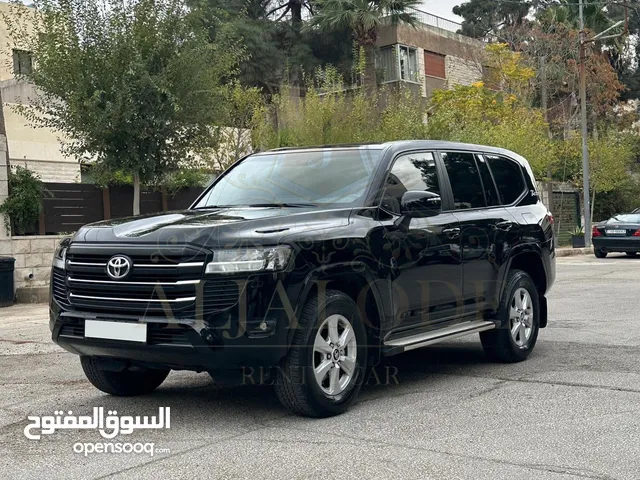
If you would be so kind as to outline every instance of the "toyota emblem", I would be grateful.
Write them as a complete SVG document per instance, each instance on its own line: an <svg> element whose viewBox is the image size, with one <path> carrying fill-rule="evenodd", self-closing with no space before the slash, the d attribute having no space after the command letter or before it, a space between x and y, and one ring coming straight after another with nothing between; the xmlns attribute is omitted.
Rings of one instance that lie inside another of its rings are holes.
<svg viewBox="0 0 640 480"><path fill-rule="evenodd" d="M116 255L109 259L106 267L106 271L109 277L116 280L125 278L130 272L132 265L131 259L125 256L121 255Z"/></svg>

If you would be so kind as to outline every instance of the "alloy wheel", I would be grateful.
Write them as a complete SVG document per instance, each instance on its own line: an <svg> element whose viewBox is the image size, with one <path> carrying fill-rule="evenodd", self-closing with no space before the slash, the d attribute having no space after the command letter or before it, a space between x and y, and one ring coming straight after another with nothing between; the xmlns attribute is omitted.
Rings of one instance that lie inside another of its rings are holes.
<svg viewBox="0 0 640 480"><path fill-rule="evenodd" d="M323 392L329 396L338 395L345 391L352 381L356 372L357 346L356 336L352 325L344 316L336 314L326 318L319 328L316 335L313 348L313 367L315 381Z"/></svg>
<svg viewBox="0 0 640 480"><path fill-rule="evenodd" d="M511 301L509 313L510 327L511 335L514 342L519 348L525 348L531 337L533 330L533 303L529 293L525 288L519 287L514 293Z"/></svg>

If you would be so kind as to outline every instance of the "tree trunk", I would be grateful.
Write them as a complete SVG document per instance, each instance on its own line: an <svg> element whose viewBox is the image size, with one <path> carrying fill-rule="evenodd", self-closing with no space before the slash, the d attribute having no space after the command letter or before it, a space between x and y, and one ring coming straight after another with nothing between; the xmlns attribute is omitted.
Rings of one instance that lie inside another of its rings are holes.
<svg viewBox="0 0 640 480"><path fill-rule="evenodd" d="M593 188L593 191L591 203L590 220L590 224L593 225L594 203L595 205L596 192L595 185Z"/></svg>
<svg viewBox="0 0 640 480"><path fill-rule="evenodd" d="M373 45L365 45L364 48L365 60L364 85L365 89L369 92L375 92L377 85L376 73L375 60L375 51Z"/></svg>
<svg viewBox="0 0 640 480"><path fill-rule="evenodd" d="M133 215L138 216L140 213L140 180L139 171L134 171L133 174L133 187L134 191L133 200Z"/></svg>

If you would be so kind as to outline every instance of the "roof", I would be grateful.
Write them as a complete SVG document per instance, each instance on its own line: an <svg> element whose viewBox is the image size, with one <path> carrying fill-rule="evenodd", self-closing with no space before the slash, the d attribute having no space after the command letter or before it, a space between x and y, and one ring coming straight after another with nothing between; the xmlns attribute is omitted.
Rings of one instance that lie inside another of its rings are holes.
<svg viewBox="0 0 640 480"><path fill-rule="evenodd" d="M383 149L389 147L394 147L398 149L411 149L450 150L471 150L490 153L501 154L506 154L510 156L519 156L513 152L502 148L490 146L438 140L400 140L391 142L377 143L362 143L321 145L297 147L284 147L270 150L259 153L275 152L326 149L360 148L362 147L378 149Z"/></svg>

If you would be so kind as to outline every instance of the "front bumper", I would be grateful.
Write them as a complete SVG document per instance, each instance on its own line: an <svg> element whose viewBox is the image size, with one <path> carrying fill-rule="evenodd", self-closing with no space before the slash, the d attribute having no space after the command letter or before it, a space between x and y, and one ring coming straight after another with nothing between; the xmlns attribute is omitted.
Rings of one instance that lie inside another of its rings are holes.
<svg viewBox="0 0 640 480"><path fill-rule="evenodd" d="M610 237L602 236L600 237L592 237L592 243L594 248L603 250L607 252L640 252L640 237L626 236L628 237Z"/></svg>
<svg viewBox="0 0 640 480"><path fill-rule="evenodd" d="M168 321L167 318L146 316L142 318L134 316L117 314L101 314L76 311L63 311L52 301L49 324L53 341L66 350L75 354L124 360L132 364L155 367L166 367L177 370L212 371L235 369L246 367L276 367L286 352L287 324L279 319L266 317L251 319L242 322L236 317L210 319L176 318ZM84 323L86 319L128 322L142 322L147 324L147 343L91 338L84 337Z"/></svg>

